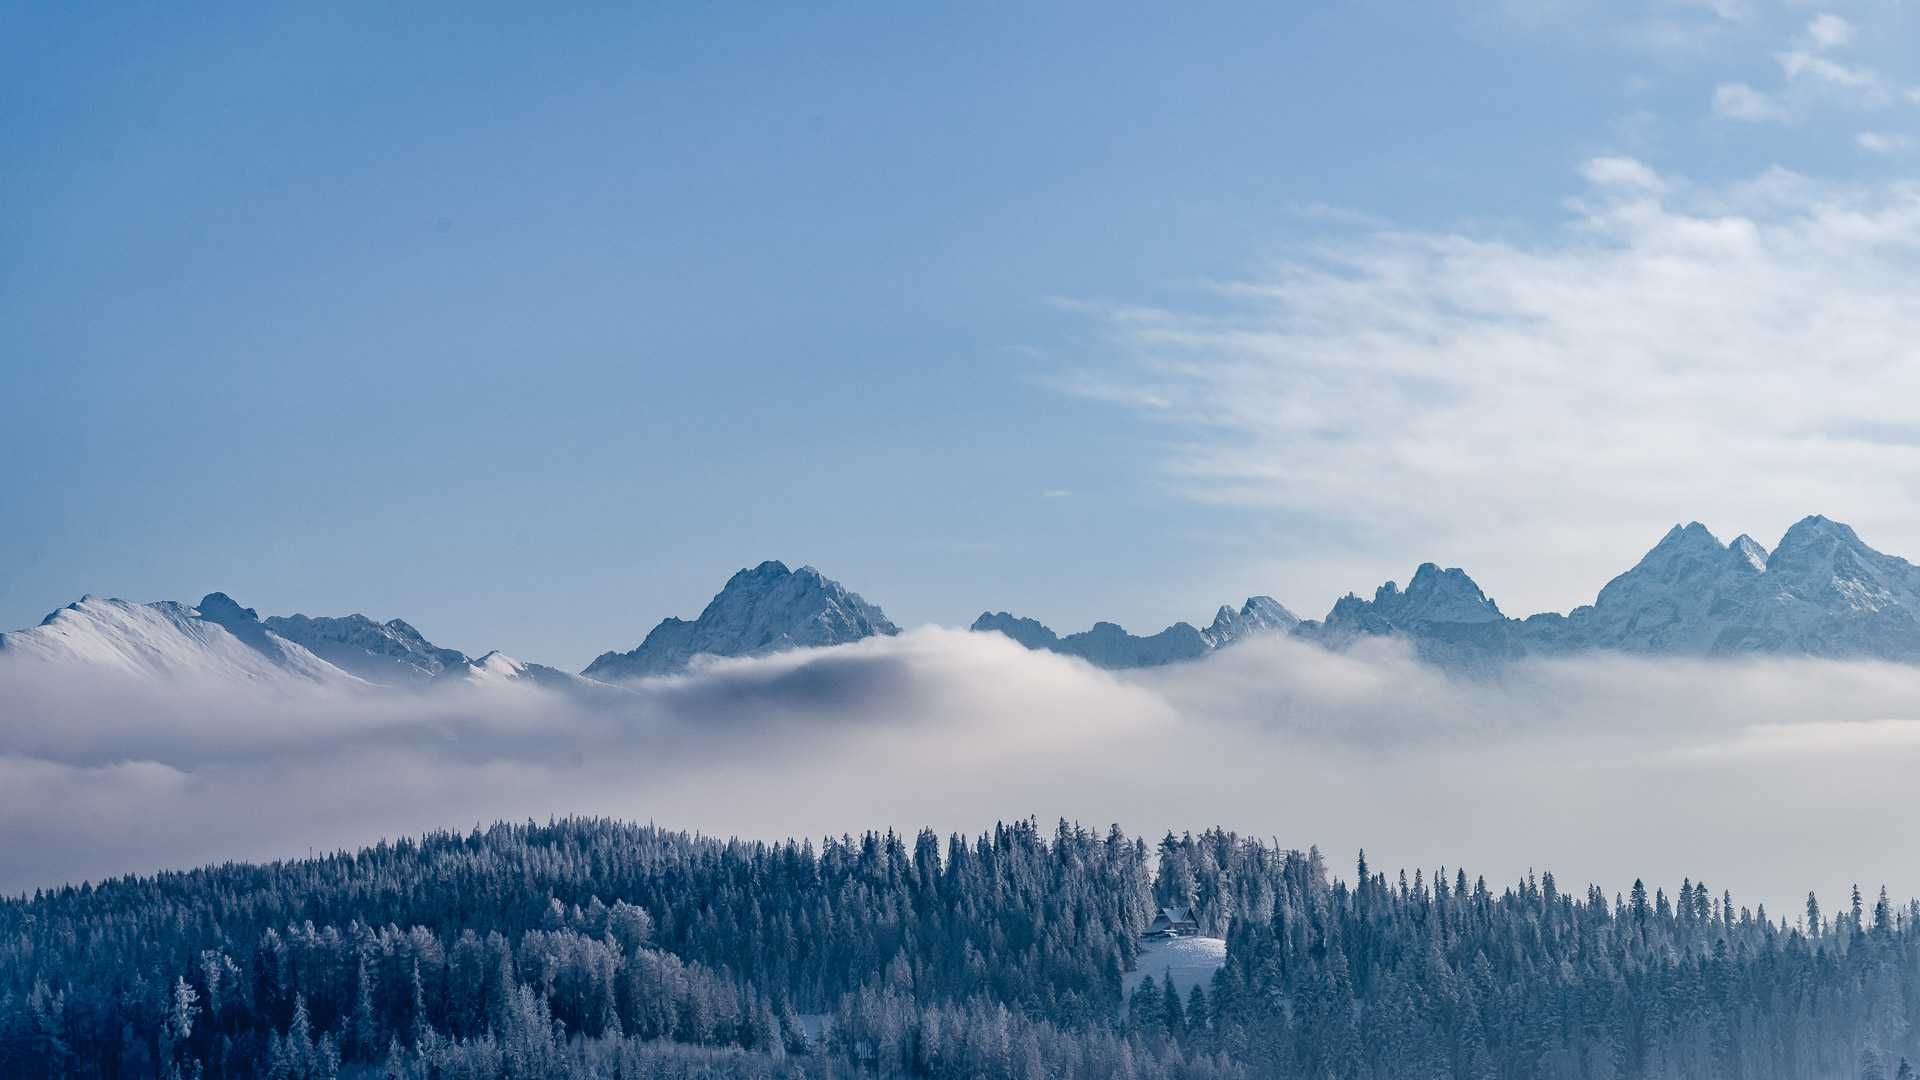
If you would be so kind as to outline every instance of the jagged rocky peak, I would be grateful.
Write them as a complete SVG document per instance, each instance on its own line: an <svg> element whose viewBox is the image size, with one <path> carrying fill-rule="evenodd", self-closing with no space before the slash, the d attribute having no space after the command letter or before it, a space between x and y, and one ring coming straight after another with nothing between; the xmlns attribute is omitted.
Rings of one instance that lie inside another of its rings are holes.
<svg viewBox="0 0 1920 1080"><path fill-rule="evenodd" d="M586 676L608 682L683 671L697 655L732 657L762 655L791 648L842 644L877 635L897 635L898 629L879 608L808 565L792 571L782 562L770 560L733 574L696 620L665 618L633 651L604 653L583 671Z"/></svg>
<svg viewBox="0 0 1920 1080"><path fill-rule="evenodd" d="M1744 532L1728 545L1729 551L1735 568L1743 572L1764 572L1769 555L1768 550Z"/></svg>
<svg viewBox="0 0 1920 1080"><path fill-rule="evenodd" d="M1463 570L1425 562L1417 568L1405 591L1390 581L1377 588L1371 601L1350 593L1338 601L1320 623L1303 623L1293 631L1295 636L1339 649L1371 637L1404 638L1421 658L1452 670L1476 671L1522 654L1520 623L1505 617L1497 606Z"/></svg>
<svg viewBox="0 0 1920 1080"><path fill-rule="evenodd" d="M1493 600L1460 568L1441 568L1433 563L1423 563L1417 569L1403 597L1399 618L1404 621L1470 623L1503 621L1504 617Z"/></svg>
<svg viewBox="0 0 1920 1080"><path fill-rule="evenodd" d="M1603 608L1651 588L1668 588L1680 582L1714 577L1744 565L1743 559L1728 559L1729 548L1719 542L1707 528L1697 521L1684 526L1676 525L1630 569L1611 580L1599 593L1594 607Z"/></svg>
<svg viewBox="0 0 1920 1080"><path fill-rule="evenodd" d="M1217 647L1236 642L1262 633L1283 633L1293 630L1300 622L1299 618L1273 598L1266 596L1255 596L1247 599L1238 612L1229 605L1222 605L1216 614L1214 621L1204 633L1210 644Z"/></svg>
<svg viewBox="0 0 1920 1080"><path fill-rule="evenodd" d="M1502 622L1506 618L1472 579L1461 568L1442 568L1431 562L1419 565L1404 592L1391 580L1378 587L1371 602L1350 593L1337 602L1325 621L1328 626L1350 623L1370 632L1379 632L1382 624L1396 628L1420 624L1468 624Z"/></svg>
<svg viewBox="0 0 1920 1080"><path fill-rule="evenodd" d="M770 560L734 575L695 625L708 622L709 613L721 616L717 629L737 628L745 632L739 641L750 649L779 644L781 638L796 646L837 644L870 636L898 634L898 628L875 606L807 564L790 571L784 563Z"/></svg>

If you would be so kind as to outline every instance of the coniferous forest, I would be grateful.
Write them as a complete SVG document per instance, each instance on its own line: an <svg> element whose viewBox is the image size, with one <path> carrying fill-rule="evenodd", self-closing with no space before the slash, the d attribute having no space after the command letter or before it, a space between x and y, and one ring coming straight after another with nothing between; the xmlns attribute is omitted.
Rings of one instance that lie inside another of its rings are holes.
<svg viewBox="0 0 1920 1080"><path fill-rule="evenodd" d="M1855 894L1832 911L1768 912L1701 883L1566 890L1550 874L1495 886L1457 869L1378 874L1361 857L1349 880L1320 859L1217 830L1159 840L1021 821L973 838L878 834L772 845L712 839L607 820L577 819L408 838L354 853L267 865L230 865L46 891L0 903L0 1077L530 1078L593 1077L1336 1077L1513 1080L1520 1078L1909 1078L1920 1055L1920 906ZM1203 934L1227 938L1227 961L1210 983L1183 994L1149 975L1126 997L1121 987L1160 906L1190 906Z"/></svg>

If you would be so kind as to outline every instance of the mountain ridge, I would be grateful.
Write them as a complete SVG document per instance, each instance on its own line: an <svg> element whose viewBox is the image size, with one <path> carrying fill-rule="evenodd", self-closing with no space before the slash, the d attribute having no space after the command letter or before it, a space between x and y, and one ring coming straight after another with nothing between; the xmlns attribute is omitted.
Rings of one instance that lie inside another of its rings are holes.
<svg viewBox="0 0 1920 1080"><path fill-rule="evenodd" d="M1005 611L984 611L968 628L975 632L999 632L1030 648L1075 656L1104 668L1150 667L1200 658L1210 652L1264 633L1288 632L1301 623L1297 616L1269 596L1253 596L1237 611L1230 605L1222 605L1205 631L1182 620L1150 636L1135 636L1116 623L1102 621L1085 631L1061 636L1036 620L1015 616Z"/></svg>
<svg viewBox="0 0 1920 1080"><path fill-rule="evenodd" d="M1378 587L1370 600L1350 592L1336 601L1323 620L1298 621L1285 629L1289 636L1339 650L1373 637L1405 640L1422 659L1452 671L1485 672L1506 661L1598 651L1689 657L1768 655L1920 662L1920 567L1869 547L1850 526L1816 514L1794 523L1771 552L1744 533L1724 544L1698 521L1675 525L1632 567L1605 583L1592 605L1511 618L1462 570L1422 562L1404 590L1391 580ZM973 630L1002 632L1030 647L1067 651L1044 623L996 611L976 620ZM1129 667L1149 664L1111 662L1119 653L1108 651L1102 666Z"/></svg>
<svg viewBox="0 0 1920 1080"><path fill-rule="evenodd" d="M1340 650L1370 639L1402 639L1423 659L1453 672L1487 672L1510 660L1597 651L1687 657L1766 655L1920 662L1920 567L1867 545L1849 525L1812 514L1791 526L1771 551L1743 533L1725 544L1698 521L1675 525L1631 567L1603 584L1591 604L1514 619L1462 569L1429 562L1418 565L1405 588L1388 580L1367 597L1348 592L1320 620L1302 620L1269 596L1251 596L1238 608L1223 604L1205 629L1183 621L1142 637L1106 621L1069 635L1004 610L983 612L970 626L974 632L998 632L1028 648L1070 655L1109 670L1152 667L1192 660L1254 638L1275 634ZM404 619L380 621L364 616L261 616L221 592L210 593L195 605L85 597L46 616L37 626L0 634L0 655L111 669L142 677L201 676L249 681L413 689L441 686L520 684L594 694L615 691L618 683L687 671L702 657L744 657L841 644L900 632L879 607L813 568L770 560L734 573L696 619L664 618L632 650L604 652L578 675L494 653L475 658L434 644Z"/></svg>

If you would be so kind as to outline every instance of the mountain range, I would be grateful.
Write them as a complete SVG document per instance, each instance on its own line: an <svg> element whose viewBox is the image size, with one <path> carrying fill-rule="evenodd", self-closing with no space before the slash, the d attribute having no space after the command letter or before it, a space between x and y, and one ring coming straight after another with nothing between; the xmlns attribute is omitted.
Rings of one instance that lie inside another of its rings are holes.
<svg viewBox="0 0 1920 1080"><path fill-rule="evenodd" d="M170 601L139 603L90 595L48 615L37 627L0 634L0 656L54 665L78 672L107 672L138 679L233 681L268 687L296 685L355 690L460 685L496 687L510 684L603 693L614 689L576 675L491 652L475 659L431 644L400 619L381 624L359 614L339 618L261 617L218 591L191 605Z"/></svg>
<svg viewBox="0 0 1920 1080"><path fill-rule="evenodd" d="M1063 637L1036 620L989 610L971 624L974 632L998 632L1031 649L1061 653L1113 670L1189 661L1257 636L1284 635L1337 650L1371 637L1403 640L1422 658L1453 672L1486 673L1511 660L1597 651L1688 657L1768 655L1920 662L1920 568L1867 546L1849 526L1815 514L1794 524L1771 552L1746 535L1724 544L1698 522L1673 527L1638 563L1606 584L1591 605L1519 619L1507 616L1464 571L1426 563L1417 568L1404 589L1387 581L1369 599L1349 593L1321 620L1302 620L1269 596L1253 596L1238 608L1223 605L1205 629L1183 622L1140 637L1109 621ZM751 657L793 649L832 646L900 632L878 607L811 567L769 561L734 574L697 618L661 620L633 650L604 652L579 675L490 652L476 658L434 644L402 619L379 622L363 615L260 617L223 593L213 592L194 605L83 597L28 629L0 634L0 655L79 670L107 670L142 678L203 678L346 688L537 687L593 696L619 696L632 680L682 673L705 657Z"/></svg>

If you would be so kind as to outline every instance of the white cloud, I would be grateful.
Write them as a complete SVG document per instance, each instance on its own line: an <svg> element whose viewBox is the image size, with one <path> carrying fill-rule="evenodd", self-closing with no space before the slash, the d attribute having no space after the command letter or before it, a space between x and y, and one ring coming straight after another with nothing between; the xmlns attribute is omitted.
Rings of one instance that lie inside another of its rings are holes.
<svg viewBox="0 0 1920 1080"><path fill-rule="evenodd" d="M1654 170L1636 159L1624 157L1601 157L1592 159L1582 166L1582 175L1595 187L1628 189L1652 192L1665 191L1666 183Z"/></svg>
<svg viewBox="0 0 1920 1080"><path fill-rule="evenodd" d="M1856 145L1870 153L1885 155L1905 152L1913 147L1913 139L1909 136L1901 134L1868 131L1858 133L1855 137Z"/></svg>
<svg viewBox="0 0 1920 1080"><path fill-rule="evenodd" d="M1779 54L1777 58L1785 74L1790 78L1807 78L1849 89L1863 89L1875 86L1879 78L1871 69L1843 64L1826 57L1802 50L1792 50Z"/></svg>
<svg viewBox="0 0 1920 1080"><path fill-rule="evenodd" d="M1299 218L1333 225L1368 228L1377 228L1389 224L1377 215L1363 213L1349 208L1336 206L1322 202L1297 203L1288 208L1293 215Z"/></svg>
<svg viewBox="0 0 1920 1080"><path fill-rule="evenodd" d="M1823 13L1813 18L1807 25L1807 35L1818 47L1827 49L1843 47L1851 43L1857 31L1851 22L1836 14L1830 13Z"/></svg>
<svg viewBox="0 0 1920 1080"><path fill-rule="evenodd" d="M1786 109L1769 95L1745 83L1735 82L1716 86L1713 98L1713 107L1716 114L1727 118L1749 122L1778 121L1787 119L1789 115Z"/></svg>
<svg viewBox="0 0 1920 1080"><path fill-rule="evenodd" d="M1796 518L1815 511L1852 521L1869 541L1914 554L1901 539L1920 535L1920 503L1910 482L1920 445L1868 434L1912 429L1920 393L1920 188L1902 183L1847 190L1778 169L1720 187L1696 187L1618 158L1588 164L1590 183L1560 231L1531 244L1471 233L1384 230L1329 239L1198 304L1167 307L1108 324L1119 363L1080 372L1078 384L1116 402L1149 385L1172 447L1164 459L1165 482L1194 500L1254 509L1264 521L1318 523L1261 567L1265 584L1310 606L1355 585L1356 565L1398 578L1416 557L1465 566L1511 611L1564 610L1591 597L1673 523L1695 519L1769 540Z"/></svg>
<svg viewBox="0 0 1920 1080"><path fill-rule="evenodd" d="M1857 108L1878 109L1890 104L1894 96L1893 88L1879 72L1866 66L1844 64L1809 50L1789 50L1776 57L1790 84L1800 84L1814 92Z"/></svg>

